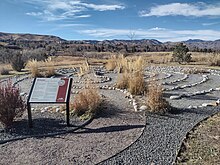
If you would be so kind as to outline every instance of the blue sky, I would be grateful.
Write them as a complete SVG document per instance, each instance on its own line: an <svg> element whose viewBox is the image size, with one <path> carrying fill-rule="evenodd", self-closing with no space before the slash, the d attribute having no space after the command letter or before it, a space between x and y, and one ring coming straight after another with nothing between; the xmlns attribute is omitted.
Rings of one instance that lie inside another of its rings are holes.
<svg viewBox="0 0 220 165"><path fill-rule="evenodd" d="M109 39L129 39L130 34L135 34L133 39L157 39L161 41L181 41L191 39L215 40L220 39L220 4L219 0L204 0L202 1L192 0L112 0L29 0L0 0L0 32L23 33L30 33L55 35L65 39L73 40L92 39L102 40Z"/></svg>

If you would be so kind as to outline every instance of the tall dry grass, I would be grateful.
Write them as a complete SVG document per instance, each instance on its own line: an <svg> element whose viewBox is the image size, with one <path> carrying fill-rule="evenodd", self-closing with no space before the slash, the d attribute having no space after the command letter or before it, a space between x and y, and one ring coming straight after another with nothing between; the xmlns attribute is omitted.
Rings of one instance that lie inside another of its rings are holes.
<svg viewBox="0 0 220 165"><path fill-rule="evenodd" d="M84 63L80 65L79 69L78 76L81 77L88 73L90 69L89 63L86 61Z"/></svg>
<svg viewBox="0 0 220 165"><path fill-rule="evenodd" d="M147 86L146 88L146 83L143 77L144 77L142 72L138 72L131 74L134 76L130 77L130 78L128 82L128 90L131 94L136 95L140 95L145 93Z"/></svg>
<svg viewBox="0 0 220 165"><path fill-rule="evenodd" d="M170 105L163 97L163 93L162 86L160 85L156 82L155 81L151 81L149 84L147 94L146 92L146 96L147 98L146 103L149 108L151 112L162 113L164 113L170 109Z"/></svg>
<svg viewBox="0 0 220 165"><path fill-rule="evenodd" d="M44 70L44 76L46 77L50 77L55 75L56 74L55 69L55 62L51 60L53 59L51 58L49 58L43 62Z"/></svg>
<svg viewBox="0 0 220 165"><path fill-rule="evenodd" d="M115 56L111 56L111 58L107 60L107 64L106 62L105 67L108 71L114 71L117 67L117 57Z"/></svg>
<svg viewBox="0 0 220 165"><path fill-rule="evenodd" d="M118 61L119 73L123 73L121 77L120 75L119 77L116 84L117 84L116 88L117 87L121 89L128 89L128 90L131 94L138 95L142 94L145 92L146 88L146 82L145 82L143 77L144 77L143 73L145 65L145 61L142 56L136 57L128 58L121 56Z"/></svg>
<svg viewBox="0 0 220 165"><path fill-rule="evenodd" d="M71 109L73 110L73 114L78 115L76 116L81 116L85 114L89 114L94 115L99 111L99 107L101 103L101 97L97 89L85 89L79 93L75 98L73 103L71 105Z"/></svg>
<svg viewBox="0 0 220 165"><path fill-rule="evenodd" d="M39 69L39 62L36 60L30 60L32 61L28 61L27 66L29 69L31 73L32 78L33 77L37 77L41 76Z"/></svg>

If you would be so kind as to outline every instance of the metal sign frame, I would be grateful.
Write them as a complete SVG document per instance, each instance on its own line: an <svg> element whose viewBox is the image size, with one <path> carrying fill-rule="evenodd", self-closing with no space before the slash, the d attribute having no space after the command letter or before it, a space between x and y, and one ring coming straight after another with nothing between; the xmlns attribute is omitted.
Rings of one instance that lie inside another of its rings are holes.
<svg viewBox="0 0 220 165"><path fill-rule="evenodd" d="M28 119L28 124L31 129L33 126L32 116L31 109L31 104L66 104L66 120L67 126L70 126L70 118L69 120L70 112L69 108L70 98L71 92L72 82L72 78L69 78L69 84L67 88L67 89L66 93L67 91L66 101L62 102L30 102L30 101L32 94L36 81L37 78L34 78L33 85L32 83L31 89L28 96L27 103Z"/></svg>

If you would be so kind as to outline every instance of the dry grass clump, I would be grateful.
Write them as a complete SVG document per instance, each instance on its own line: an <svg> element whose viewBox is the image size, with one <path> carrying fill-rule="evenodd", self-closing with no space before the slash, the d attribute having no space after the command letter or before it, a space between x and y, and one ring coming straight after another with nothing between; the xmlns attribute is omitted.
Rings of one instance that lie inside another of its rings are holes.
<svg viewBox="0 0 220 165"><path fill-rule="evenodd" d="M128 82L128 90L131 94L135 95L139 95L144 94L144 93L146 90L146 83L143 77L143 76L142 72L138 72L134 73L132 77L131 76Z"/></svg>
<svg viewBox="0 0 220 165"><path fill-rule="evenodd" d="M72 111L73 109L73 114L78 115L76 116L81 116L86 114L95 115L98 111L99 110L98 107L100 106L101 102L101 97L97 89L85 89L77 95L74 100L73 104L71 106Z"/></svg>
<svg viewBox="0 0 220 165"><path fill-rule="evenodd" d="M146 84L143 77L144 77L143 72L145 64L145 60L141 56L137 57L134 57L129 59L125 57L121 56L119 61L118 62L119 73L123 73L121 77L119 78L118 78L116 87L122 89L128 89L128 90L131 94L138 95L142 94L145 92L146 88Z"/></svg>
<svg viewBox="0 0 220 165"><path fill-rule="evenodd" d="M79 78L80 77L88 73L90 69L88 61L86 61L80 66L78 74Z"/></svg>
<svg viewBox="0 0 220 165"><path fill-rule="evenodd" d="M138 72L134 73L123 73L123 75L117 80L117 84L116 87L122 89L128 89L129 92L134 95L139 95L144 94L144 93L146 90L146 83L143 77L143 76L142 72Z"/></svg>
<svg viewBox="0 0 220 165"><path fill-rule="evenodd" d="M31 74L32 77L36 77L40 76L39 66L39 62L36 60L32 60L30 61L29 61L27 65L30 70Z"/></svg>
<svg viewBox="0 0 220 165"><path fill-rule="evenodd" d="M108 60L106 64L105 63L105 68L109 71L114 71L117 67L117 60L116 56L113 56L109 59Z"/></svg>
<svg viewBox="0 0 220 165"><path fill-rule="evenodd" d="M56 74L55 70L55 66L54 68L55 64L52 60L51 58L47 58L49 59L45 60L44 65L45 69L44 76L46 77L50 77L55 75Z"/></svg>
<svg viewBox="0 0 220 165"><path fill-rule="evenodd" d="M166 101L163 97L163 93L162 86L157 83L154 81L153 81L149 84L148 88L147 95L146 93L147 101L146 101L148 108L149 106L150 112L163 113L167 112L166 111L170 109L170 105L169 105L168 101Z"/></svg>
<svg viewBox="0 0 220 165"><path fill-rule="evenodd" d="M117 79L117 83L116 87L122 89L127 89L128 87L129 82L130 78L130 75L127 73L123 73L121 77Z"/></svg>
<svg viewBox="0 0 220 165"><path fill-rule="evenodd" d="M0 75L9 75L9 69L8 69L4 67L0 67Z"/></svg>

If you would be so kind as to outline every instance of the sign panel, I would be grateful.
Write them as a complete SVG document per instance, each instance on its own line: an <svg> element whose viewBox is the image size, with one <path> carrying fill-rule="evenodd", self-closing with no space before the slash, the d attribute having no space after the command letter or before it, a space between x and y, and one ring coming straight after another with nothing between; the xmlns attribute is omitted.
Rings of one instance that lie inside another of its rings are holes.
<svg viewBox="0 0 220 165"><path fill-rule="evenodd" d="M30 98L29 102L32 103L62 103L66 102L67 98L68 91L69 87L70 79L66 78L36 78L33 88L31 95L30 93Z"/></svg>

